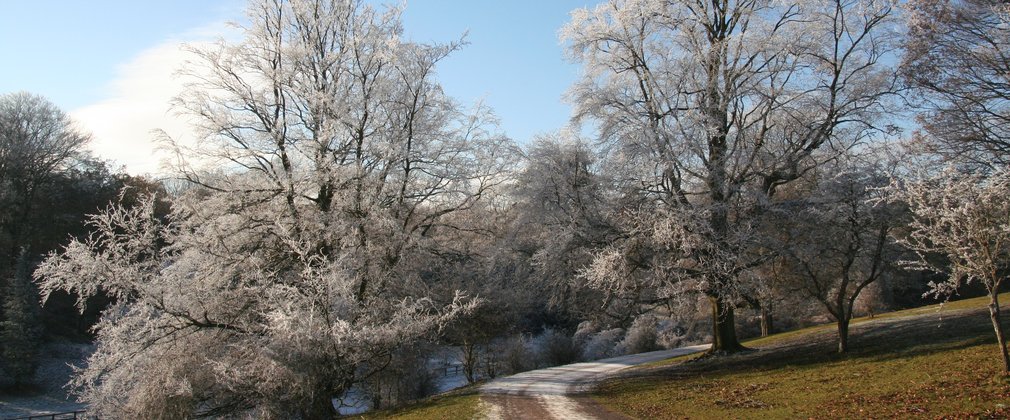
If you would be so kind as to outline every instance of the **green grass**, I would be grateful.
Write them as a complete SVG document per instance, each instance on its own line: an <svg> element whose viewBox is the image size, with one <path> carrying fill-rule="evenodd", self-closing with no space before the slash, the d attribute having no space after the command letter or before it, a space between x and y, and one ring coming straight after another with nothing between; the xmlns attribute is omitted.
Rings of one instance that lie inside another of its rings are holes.
<svg viewBox="0 0 1010 420"><path fill-rule="evenodd" d="M835 354L835 324L825 324L745 341L746 345L759 351L719 358L699 358L699 354L682 356L636 368L630 376L605 382L593 398L608 408L635 418L832 418L1010 418L1010 379L1000 374L1001 365L985 307L988 298L975 298L945 304L942 309L935 305L853 319L849 355ZM468 419L478 417L480 402L476 389L468 388L439 396L396 410L384 410L353 417L364 419ZM1000 296L1003 302L1010 301L1009 294Z"/></svg>
<svg viewBox="0 0 1010 420"><path fill-rule="evenodd" d="M988 300L981 298L949 303L940 312L933 306L879 315L872 319L854 319L850 342L851 352L846 355L835 354L835 331L833 323L748 341L747 345L760 351L719 358L682 357L665 361L666 365L640 369L631 376L605 382L594 396L600 403L615 411L637 418L931 418L1010 417L1010 379L1000 373L1002 368L985 305Z"/></svg>
<svg viewBox="0 0 1010 420"><path fill-rule="evenodd" d="M850 328L857 326L866 322L877 320L897 318L931 314L943 315L966 310L975 310L986 307L989 300L988 296L966 299L939 304L930 305L914 308L877 314L872 318L867 316L853 318L850 322ZM803 337L815 332L829 331L834 334L837 330L837 325L833 322L771 335L764 337L753 338L743 341L745 346L758 347L767 346L771 344L792 340L798 337ZM1000 297L1001 302L1005 302L1010 297L1010 293L1002 293Z"/></svg>
<svg viewBox="0 0 1010 420"><path fill-rule="evenodd" d="M471 388L462 392L454 392L430 398L419 403L394 410L381 410L358 416L352 416L352 418L369 420L374 419L421 420L469 419L476 418L479 410L479 396L476 390Z"/></svg>
<svg viewBox="0 0 1010 420"><path fill-rule="evenodd" d="M906 357L853 359L807 365L786 365L673 379L658 377L613 381L605 385L597 396L598 401L616 411L639 418L881 418L962 416L973 417L994 414L1010 415L1010 384L996 372L999 367L992 346L969 342L957 343L949 350Z"/></svg>

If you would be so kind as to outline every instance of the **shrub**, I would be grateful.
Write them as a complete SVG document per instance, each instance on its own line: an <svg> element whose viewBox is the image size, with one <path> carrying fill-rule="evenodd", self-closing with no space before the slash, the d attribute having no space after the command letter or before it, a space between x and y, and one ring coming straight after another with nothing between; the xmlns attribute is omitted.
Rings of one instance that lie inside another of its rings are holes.
<svg viewBox="0 0 1010 420"><path fill-rule="evenodd" d="M529 370L535 367L534 353L530 348L529 339L521 334L518 334L503 340L500 345L502 374L514 374Z"/></svg>
<svg viewBox="0 0 1010 420"><path fill-rule="evenodd" d="M556 366L568 364L577 361L579 355L579 351L571 337L566 334L562 331L551 329L546 329L536 340L541 362L545 366Z"/></svg>
<svg viewBox="0 0 1010 420"><path fill-rule="evenodd" d="M657 350L660 348L657 344L657 329L658 327L656 319L652 316L643 316L636 319L628 329L623 339L616 349L623 354L634 354Z"/></svg>
<svg viewBox="0 0 1010 420"><path fill-rule="evenodd" d="M623 329L619 328L615 328L599 332L591 336L587 342L583 345L582 356L583 360L597 360L617 355L615 349L625 333Z"/></svg>

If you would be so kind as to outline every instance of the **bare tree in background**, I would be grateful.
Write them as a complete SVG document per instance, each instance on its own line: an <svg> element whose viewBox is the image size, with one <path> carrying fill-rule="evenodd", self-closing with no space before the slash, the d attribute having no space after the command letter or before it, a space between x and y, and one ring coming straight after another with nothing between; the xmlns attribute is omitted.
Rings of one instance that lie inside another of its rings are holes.
<svg viewBox="0 0 1010 420"><path fill-rule="evenodd" d="M135 209L112 208L92 220L98 233L49 258L36 273L46 290L69 289L87 296L100 286L120 299L99 324L98 349L73 383L96 414L105 417L172 417L246 415L269 418L330 418L335 414L332 400L388 364L396 349L417 339L432 338L448 321L474 306L464 295L433 295L422 270L440 250L439 231L452 229L449 215L470 209L503 181L513 159L511 141L496 132L493 116L483 107L468 113L446 96L434 78L435 65L460 45L428 45L403 41L399 9L377 10L358 0L254 0L248 8L250 19L242 41L198 50L189 75L196 80L178 100L178 108L195 118L205 137L195 150L179 147L181 173L195 186L176 200L166 223L152 217L154 199Z"/></svg>
<svg viewBox="0 0 1010 420"><path fill-rule="evenodd" d="M35 256L32 249L46 225L64 225L50 219L56 212L43 207L45 203L51 203L54 184L66 181L60 176L76 162L90 136L79 129L67 115L54 104L42 97L24 92L0 94L0 367L16 386L24 386L32 383L38 362L38 351L42 337L42 320L38 303L38 293L31 281L31 264Z"/></svg>
<svg viewBox="0 0 1010 420"><path fill-rule="evenodd" d="M742 349L735 332L734 306L739 297L738 274L755 264L746 254L751 223L747 218L779 187L794 180L881 127L876 125L894 89L894 72L882 59L893 51L895 7L892 1L850 0L801 2L701 0L612 0L589 10L578 10L562 32L571 59L583 65L583 78L569 91L579 119L599 123L601 140L609 152L606 159L625 169L622 179L650 202L631 214L653 215L680 220L670 232L686 232L699 243L690 244L688 252L675 252L677 259L663 263L663 277L649 281L672 284L686 278L695 285L684 289L707 294L713 309L713 352L734 352ZM638 288L599 282L607 279L624 283L637 277L612 276L598 271L591 274L594 284L617 291ZM708 225L695 230L690 219L705 219ZM594 270L625 265L600 263ZM675 241L659 240L660 245L680 246ZM599 257L614 260L610 249Z"/></svg>
<svg viewBox="0 0 1010 420"><path fill-rule="evenodd" d="M24 92L0 95L0 223L4 237L0 239L4 259L0 263L0 273L9 273L20 253L20 248L26 246L26 237L32 233L28 231L33 225L27 220L36 205L37 195L42 187L53 180L61 170L72 164L74 158L90 140L90 136L79 129L68 116L54 104L42 97Z"/></svg>

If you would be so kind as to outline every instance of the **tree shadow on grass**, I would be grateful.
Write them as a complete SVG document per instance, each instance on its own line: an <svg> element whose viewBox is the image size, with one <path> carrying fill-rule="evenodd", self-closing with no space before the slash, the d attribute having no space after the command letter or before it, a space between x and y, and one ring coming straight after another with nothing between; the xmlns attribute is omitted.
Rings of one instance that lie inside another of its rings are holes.
<svg viewBox="0 0 1010 420"><path fill-rule="evenodd" d="M837 338L835 329L822 329L803 334L764 346L754 347L758 350L722 356L700 358L677 364L624 372L620 377L636 377L668 380L701 376L714 377L725 375L785 368L801 368L806 366L843 361L882 361L919 356L962 349L982 344L995 343L987 310L979 309L924 314L907 317L878 319L852 325L850 329L850 352L843 354L837 353Z"/></svg>

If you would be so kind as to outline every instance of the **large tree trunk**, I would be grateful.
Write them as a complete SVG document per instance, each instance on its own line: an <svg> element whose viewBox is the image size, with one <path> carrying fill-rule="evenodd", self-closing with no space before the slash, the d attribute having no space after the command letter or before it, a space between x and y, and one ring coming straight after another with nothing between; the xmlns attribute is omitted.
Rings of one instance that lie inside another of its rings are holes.
<svg viewBox="0 0 1010 420"><path fill-rule="evenodd" d="M712 346L708 353L732 353L747 350L739 342L736 335L734 309L733 305L727 302L723 298L716 296L709 297L713 313L713 339Z"/></svg>
<svg viewBox="0 0 1010 420"><path fill-rule="evenodd" d="M994 289L990 294L990 302L989 307L991 320L993 325L1004 365L1004 373L1010 373L1010 356L1008 353L1007 347L1000 318L1000 311L997 293L999 291Z"/></svg>
<svg viewBox="0 0 1010 420"><path fill-rule="evenodd" d="M848 350L848 341L850 317L842 316L837 320L838 336L838 353L846 353Z"/></svg>
<svg viewBox="0 0 1010 420"><path fill-rule="evenodd" d="M322 394L318 395L313 395L307 406L301 413L303 418L310 419L329 419L336 418L339 413L334 407L331 396L328 394Z"/></svg>

